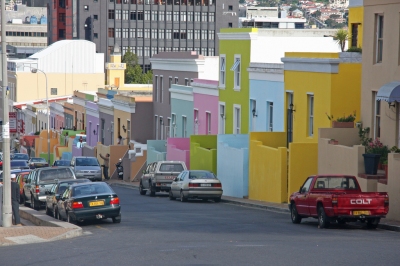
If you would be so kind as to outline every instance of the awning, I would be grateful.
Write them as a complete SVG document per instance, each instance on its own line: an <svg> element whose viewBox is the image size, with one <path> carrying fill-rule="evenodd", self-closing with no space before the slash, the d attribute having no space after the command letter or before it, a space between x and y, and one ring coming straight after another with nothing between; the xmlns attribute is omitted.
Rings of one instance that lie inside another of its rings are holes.
<svg viewBox="0 0 400 266"><path fill-rule="evenodd" d="M230 70L233 71L235 71L237 67L238 67L240 63L240 59L236 59L235 63L234 64L231 68Z"/></svg>
<svg viewBox="0 0 400 266"><path fill-rule="evenodd" d="M381 87L378 91L376 100L381 100L389 102L400 102L400 81L396 81L385 84Z"/></svg>

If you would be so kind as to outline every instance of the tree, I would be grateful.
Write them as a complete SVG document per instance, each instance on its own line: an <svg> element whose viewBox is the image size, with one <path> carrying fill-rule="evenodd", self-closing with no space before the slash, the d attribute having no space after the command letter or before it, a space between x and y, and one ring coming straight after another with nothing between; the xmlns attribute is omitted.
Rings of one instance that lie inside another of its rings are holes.
<svg viewBox="0 0 400 266"><path fill-rule="evenodd" d="M337 43L341 49L342 52L344 52L345 45L347 40L348 40L348 31L344 29L338 29L333 37L334 39Z"/></svg>
<svg viewBox="0 0 400 266"><path fill-rule="evenodd" d="M335 14L331 14L330 17L332 19L337 19L341 17L340 15Z"/></svg>
<svg viewBox="0 0 400 266"><path fill-rule="evenodd" d="M128 50L124 55L122 59L122 63L126 63L125 78L125 82L128 84L144 84L151 83L152 81L152 71L148 71L147 73L143 73L142 69L138 63L138 59L137 55L133 53L132 53L129 48Z"/></svg>
<svg viewBox="0 0 400 266"><path fill-rule="evenodd" d="M318 9L317 11L311 14L311 16L316 17L314 18L319 18L321 15L321 13Z"/></svg>

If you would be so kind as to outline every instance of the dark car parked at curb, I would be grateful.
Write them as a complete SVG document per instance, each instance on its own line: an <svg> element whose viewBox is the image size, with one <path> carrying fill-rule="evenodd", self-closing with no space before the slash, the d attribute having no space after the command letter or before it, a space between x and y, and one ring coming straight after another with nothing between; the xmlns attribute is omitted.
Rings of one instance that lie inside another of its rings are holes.
<svg viewBox="0 0 400 266"><path fill-rule="evenodd" d="M66 220L71 223L82 222L86 220L103 219L111 218L114 223L121 223L121 208L119 199L117 195L107 183L103 182L96 182L94 183L88 183L74 184L68 187L62 196L58 196L59 200L57 204L57 218L61 220Z"/></svg>
<svg viewBox="0 0 400 266"><path fill-rule="evenodd" d="M70 166L71 162L70 160L58 160L54 161L53 165L54 167L63 166Z"/></svg>
<svg viewBox="0 0 400 266"><path fill-rule="evenodd" d="M47 167L45 168L40 168L32 170L28 176L25 181L23 198L25 205L31 204L30 205L32 209L39 210L42 204L43 206L46 201L46 196L45 191L51 189L52 185L57 183L61 180L70 179L76 179L74 174L70 167L59 167L55 168L51 167Z"/></svg>
<svg viewBox="0 0 400 266"><path fill-rule="evenodd" d="M30 168L32 169L44 167L48 167L49 165L46 159L38 157L33 157L29 159L28 163Z"/></svg>
<svg viewBox="0 0 400 266"><path fill-rule="evenodd" d="M47 215L51 215L55 218L56 218L58 214L54 211L58 201L57 198L59 198L65 191L69 186L73 184L80 183L91 182L90 180L86 179L66 179L68 180L63 180L58 182L58 183L53 185L49 191L45 191L46 197L46 207L45 205Z"/></svg>
<svg viewBox="0 0 400 266"><path fill-rule="evenodd" d="M29 165L28 165L27 161L23 160L12 160L10 163L10 167L11 171L13 169L30 169Z"/></svg>

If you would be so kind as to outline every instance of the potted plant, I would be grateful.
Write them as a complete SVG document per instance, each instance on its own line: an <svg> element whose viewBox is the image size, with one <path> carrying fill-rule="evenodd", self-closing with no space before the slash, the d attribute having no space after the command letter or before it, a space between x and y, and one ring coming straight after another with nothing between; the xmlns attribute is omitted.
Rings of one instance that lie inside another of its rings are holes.
<svg viewBox="0 0 400 266"><path fill-rule="evenodd" d="M330 144L334 145L338 145L338 140L332 139L331 139L327 142Z"/></svg>
<svg viewBox="0 0 400 266"><path fill-rule="evenodd" d="M354 122L356 117L356 113L354 110L354 113L347 116L345 115L336 119L334 119L333 115L329 115L326 113L327 116L330 121L332 121L332 128L354 128Z"/></svg>
<svg viewBox="0 0 400 266"><path fill-rule="evenodd" d="M376 138L376 139L372 141L372 140L368 142L368 144L365 148L365 154L363 154L364 160L365 172L366 174L375 175L377 174L378 166L381 161L381 163L386 160L387 160L387 155L389 151L388 147L380 142L379 138Z"/></svg>

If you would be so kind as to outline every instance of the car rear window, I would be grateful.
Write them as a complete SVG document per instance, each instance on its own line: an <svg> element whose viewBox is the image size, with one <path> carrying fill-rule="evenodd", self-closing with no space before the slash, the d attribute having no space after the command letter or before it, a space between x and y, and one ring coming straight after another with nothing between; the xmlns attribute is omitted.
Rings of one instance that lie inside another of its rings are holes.
<svg viewBox="0 0 400 266"><path fill-rule="evenodd" d="M314 188L315 189L340 189L351 190L358 189L357 183L355 182L354 178L350 177L318 177L315 183Z"/></svg>
<svg viewBox="0 0 400 266"><path fill-rule="evenodd" d="M110 193L114 193L111 188L107 185L103 183L99 183L95 184L91 184L78 186L73 188L72 192L72 196L75 197L90 195L97 194Z"/></svg>
<svg viewBox="0 0 400 266"><path fill-rule="evenodd" d="M32 158L31 161L34 162L45 162L47 161L43 158Z"/></svg>
<svg viewBox="0 0 400 266"><path fill-rule="evenodd" d="M9 165L14 166L27 166L27 162L23 161L12 161L10 162L11 164Z"/></svg>
<svg viewBox="0 0 400 266"><path fill-rule="evenodd" d="M216 178L213 173L204 171L190 171L189 174L189 179L214 179Z"/></svg>
<svg viewBox="0 0 400 266"><path fill-rule="evenodd" d="M174 164L168 163L164 163L160 165L159 171L162 172L182 172L184 169L182 165L183 164Z"/></svg>
<svg viewBox="0 0 400 266"><path fill-rule="evenodd" d="M40 174L40 181L52 180L57 179L64 179L73 178L73 174L71 170L68 168L56 168L54 169L42 170Z"/></svg>
<svg viewBox="0 0 400 266"><path fill-rule="evenodd" d="M69 166L70 165L70 161L69 161L59 160L61 161L56 161L55 165L60 166Z"/></svg>
<svg viewBox="0 0 400 266"><path fill-rule="evenodd" d="M24 159L28 160L29 158L30 157L26 154L14 154L13 159L16 160L26 160Z"/></svg>

